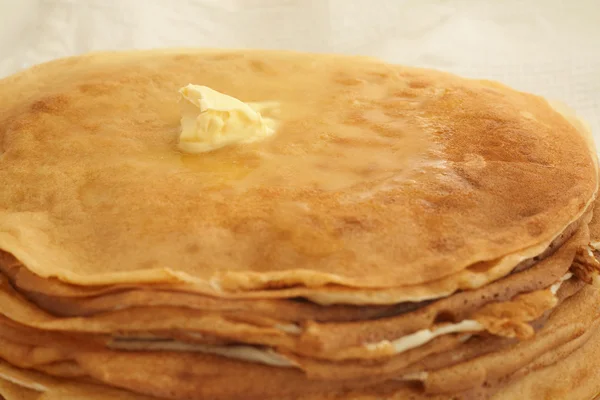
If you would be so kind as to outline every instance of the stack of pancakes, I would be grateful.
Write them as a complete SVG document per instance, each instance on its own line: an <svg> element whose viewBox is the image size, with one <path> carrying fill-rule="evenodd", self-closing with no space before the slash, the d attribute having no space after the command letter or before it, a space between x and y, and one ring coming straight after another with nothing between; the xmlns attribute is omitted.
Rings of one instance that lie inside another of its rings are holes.
<svg viewBox="0 0 600 400"><path fill-rule="evenodd" d="M465 79L441 72L389 65L367 58L273 52L176 50L93 54L46 63L0 81L0 393L6 400L129 399L248 400L421 399L586 399L600 393L600 262L600 212L593 218L598 176L595 150L588 131L574 116L536 96L518 92L494 82ZM177 145L180 130L179 89L190 83L204 85L246 102L267 102L269 117L277 120L277 131L267 139L199 154L181 153Z"/></svg>

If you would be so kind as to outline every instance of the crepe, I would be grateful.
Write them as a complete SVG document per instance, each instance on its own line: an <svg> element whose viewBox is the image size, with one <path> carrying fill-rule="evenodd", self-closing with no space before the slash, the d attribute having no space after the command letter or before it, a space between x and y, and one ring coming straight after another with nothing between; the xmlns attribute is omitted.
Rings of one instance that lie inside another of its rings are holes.
<svg viewBox="0 0 600 400"><path fill-rule="evenodd" d="M272 52L157 51L125 53L100 53L52 62L0 81L0 101L6 108L0 120L2 151L0 177L6 188L0 195L0 248L12 254L37 275L82 285L151 282L188 282L212 293L334 285L376 289L420 284L425 292L429 282L447 278L460 284L438 289L440 296L464 287L477 287L507 274L517 263L540 253L571 223L579 218L593 199L597 186L596 161L587 139L542 99L491 82L468 80L439 72L392 66L365 58ZM177 89L191 82L206 85L245 101L279 101L280 129L271 140L208 153L201 158L179 154L175 147L179 126Z"/></svg>
<svg viewBox="0 0 600 400"><path fill-rule="evenodd" d="M167 399L178 400L489 399L518 389L541 394L524 377L538 372L552 377L554 365L574 356L578 371L591 371L595 362L579 348L595 349L600 321L600 244L597 156L588 129L561 106L493 82L466 79L441 72L390 65L369 58L266 51L158 50L120 53L97 53L46 63L0 81L0 179L5 190L0 191L0 395L32 399ZM231 135L218 138L219 147L200 146L205 152L191 154L180 142L201 134ZM574 385L567 373L554 388L557 393ZM259 136L238 141L255 125L262 130ZM594 383L579 386L581 396L596 389Z"/></svg>
<svg viewBox="0 0 600 400"><path fill-rule="evenodd" d="M562 304L550 317L535 339L522 342L514 346L500 346L498 350L457 364L424 374L412 373L413 377L421 376L426 379L425 388L432 393L425 396L416 388L401 381L393 381L367 389L352 389L356 381L343 383L351 392L330 393L331 398L354 398L352 392L359 398L370 399L373 393L388 393L391 399L400 399L409 394L416 399L438 398L436 392L460 388L461 392L455 397L462 399L472 398L479 390L477 386L482 378L489 381L484 387L489 394L502 389L510 391L511 386L520 387L510 379L539 370L544 374L554 374L554 366L548 371L543 369L566 357L568 361L573 353L578 361L583 358L592 361L577 366L574 370L596 373L592 357L596 352L600 312L596 306L600 295L600 291L589 286ZM142 392L158 394L168 398L192 398L183 393L205 393L218 399L225 392L216 380L201 380L202 388L195 387L202 372L200 360L206 356L160 353L113 353L84 351L77 356L87 371L97 379L109 381L118 386L130 387ZM261 398L276 389L278 381L284 384L278 389L282 399L294 392L300 390L308 394L295 398L306 399L321 399L323 395L317 393L325 389L326 382L313 381L309 383L305 381L301 389L302 376L289 370L266 367L272 378L268 384L260 388L237 384L230 384L226 392L245 389L244 398ZM19 380L25 380L26 385L40 391L47 391L48 382L55 382L47 376L39 380L36 375L29 372L20 372L3 364L0 369L0 379L9 377ZM263 366L252 369L242 368L232 361L214 360L225 371L239 372L243 375L231 375L232 382L249 378L248 374L259 374ZM546 389L525 384L527 390L563 390L571 390L575 384L573 373L561 369L564 378L555 385L550 381L544 385ZM591 380L578 389L582 392L597 389L598 381ZM591 353L581 352L577 349L592 340ZM142 376L147 373L164 378L147 382ZM192 363L172 362L173 357L196 360ZM456 374L457 370L470 371L466 374ZM181 373L166 372L176 368ZM67 385L79 386L83 384L75 382ZM128 373L115 372L127 368ZM185 383L175 381L185 378ZM188 366L184 375L182 368ZM254 394L258 388L261 394Z"/></svg>
<svg viewBox="0 0 600 400"><path fill-rule="evenodd" d="M392 305L389 311L414 308L420 302L438 298L443 293L450 293L461 285L472 286L479 286L480 278L469 282L469 278L475 278L483 271L497 267L494 263L479 264L474 272L469 271L462 274L461 280L457 281L449 278L431 282L426 286L404 286L400 288L367 290L328 286L320 288L295 288L279 290L255 291L248 293L219 293L219 299L255 299L302 298L316 304L329 306L337 304L363 305L358 312L365 313L383 311L382 306L372 310L363 306L366 305ZM56 297L90 297L119 292L129 289L147 289L166 290L172 296L173 292L202 291L197 287L191 288L185 285L154 284L150 285L120 285L83 287L64 283L55 279L44 279L32 273L21 263L8 253L0 251L0 270L11 278L17 286L37 297L48 295ZM544 251L531 258L524 259L514 267L513 271L523 270L550 255L575 233L578 229L587 225L591 216L591 209L579 219L571 224L558 236L554 239ZM333 307L314 307L312 311L318 308L322 311L338 313L342 309Z"/></svg>
<svg viewBox="0 0 600 400"><path fill-rule="evenodd" d="M425 356L454 348L469 334L446 334L405 348L391 353L383 352L385 346L359 346L349 349L341 348L342 352L311 351L289 343L274 343L275 349L230 343L207 342L203 334L191 338L165 330L161 335L145 333L143 323L126 335L128 327L125 323L115 336L106 336L93 331L85 334L69 330L53 331L32 329L25 326L40 326L40 321L28 321L14 322L5 318L0 318L0 340L8 341L0 351L0 356L17 365L32 366L67 360L76 353L105 347L118 350L199 352L213 354L276 366L300 368L310 376L322 379L339 379L349 374L356 378L396 371ZM525 322L537 320L562 301L581 289L581 283L574 281L562 285L557 299L541 291L515 297L518 301L491 303L496 309L502 310L500 319L497 312L484 309L477 311L477 318L483 317L481 330L487 328L499 336L530 338L533 331ZM543 301L533 308L536 297L549 298L549 303ZM524 308L517 299L529 297ZM30 346L39 346L40 352L30 352ZM90 325L99 325L97 321L89 321ZM476 330L472 335L481 335ZM372 360L365 363L361 359ZM9 344L13 345L12 354ZM249 336L250 345L253 339Z"/></svg>
<svg viewBox="0 0 600 400"><path fill-rule="evenodd" d="M357 359L368 359L399 354L397 348L392 342L400 338L413 335L424 329L434 330L451 322L458 323L471 320L477 331L486 331L502 336L528 337L533 332L528 323L557 305L555 295L549 288L561 281L561 277L566 276L578 248L590 240L585 228L578 231L555 253L531 267L480 289L459 294L418 308L385 317L347 322L318 322L313 319L301 319L298 324L253 312L251 304L242 309L211 308L195 310L191 305L134 305L128 308L121 305L113 309L81 317L61 318L43 311L27 300L31 295L26 292L22 295L13 289L7 279L0 287L0 305L8 318L21 324L48 331L81 332L114 335L125 338L148 333L150 338L176 339L194 343L217 344L240 343L273 347L281 351L287 350L300 355L332 360Z"/></svg>

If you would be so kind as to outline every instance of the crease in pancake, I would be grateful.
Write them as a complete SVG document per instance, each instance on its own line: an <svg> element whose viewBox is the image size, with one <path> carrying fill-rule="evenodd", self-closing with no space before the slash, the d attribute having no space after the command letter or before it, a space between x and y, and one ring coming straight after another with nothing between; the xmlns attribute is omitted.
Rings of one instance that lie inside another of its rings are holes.
<svg viewBox="0 0 600 400"><path fill-rule="evenodd" d="M464 320L458 323L436 326L435 329L431 329L421 330L409 335L389 341L383 341L375 343L368 343L364 345L370 350L375 351L379 351L383 348L392 347L395 354L402 353L410 349L418 347L429 342L439 336L455 333L469 333L482 331L486 328L477 321L473 320Z"/></svg>
<svg viewBox="0 0 600 400"><path fill-rule="evenodd" d="M62 361L40 365L35 366L35 370L44 374L56 377L66 378L73 379L79 379L83 380L86 379L85 372L80 369L76 362L70 360L68 361Z"/></svg>
<svg viewBox="0 0 600 400"><path fill-rule="evenodd" d="M80 400L84 399L89 400L156 400L156 398L135 393L89 383L70 380L65 380L58 377L52 377L35 371L19 369L8 364L0 359L0 395L8 396L6 400ZM5 392L5 382L12 386L6 389L11 392Z"/></svg>

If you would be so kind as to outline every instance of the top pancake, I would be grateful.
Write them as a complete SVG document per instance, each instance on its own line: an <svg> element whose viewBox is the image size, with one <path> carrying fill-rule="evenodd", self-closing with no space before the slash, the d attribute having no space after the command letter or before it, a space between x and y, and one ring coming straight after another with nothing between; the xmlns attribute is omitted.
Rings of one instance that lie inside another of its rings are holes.
<svg viewBox="0 0 600 400"><path fill-rule="evenodd" d="M438 72L390 65L366 58L257 51L209 51L183 50L93 54L44 64L0 81L0 182L0 248L14 255L35 274L79 285L99 285L132 282L187 281L233 291L328 285L367 288L386 288L425 284L452 276L480 263L539 249L539 253L572 222L579 219L595 195L597 184L595 156L588 139L540 97L514 91L494 82L469 80ZM275 135L265 141L229 147L200 155L185 155L176 150L179 131L178 88L191 83L204 85L247 102L278 102L271 116L281 122Z"/></svg>

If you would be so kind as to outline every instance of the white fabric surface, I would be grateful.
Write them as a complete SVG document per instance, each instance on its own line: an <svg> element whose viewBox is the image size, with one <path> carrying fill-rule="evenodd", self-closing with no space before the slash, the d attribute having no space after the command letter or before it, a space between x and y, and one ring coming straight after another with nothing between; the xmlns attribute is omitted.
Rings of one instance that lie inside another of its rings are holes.
<svg viewBox="0 0 600 400"><path fill-rule="evenodd" d="M7 75L24 67L54 58L95 50L166 47L281 48L307 51L364 54L399 63L444 69L468 76L496 79L522 90L533 92L568 104L590 123L600 144L600 0L266 0L0 0L0 76Z"/></svg>

